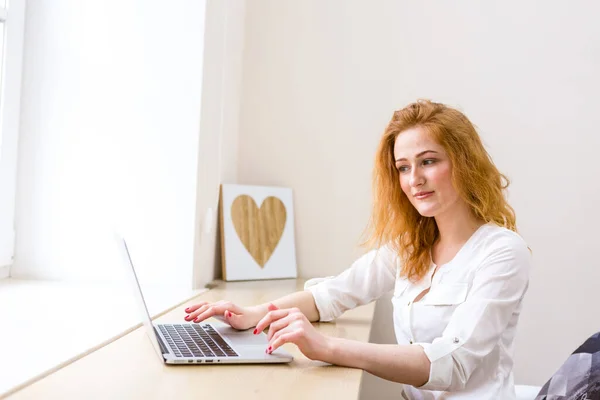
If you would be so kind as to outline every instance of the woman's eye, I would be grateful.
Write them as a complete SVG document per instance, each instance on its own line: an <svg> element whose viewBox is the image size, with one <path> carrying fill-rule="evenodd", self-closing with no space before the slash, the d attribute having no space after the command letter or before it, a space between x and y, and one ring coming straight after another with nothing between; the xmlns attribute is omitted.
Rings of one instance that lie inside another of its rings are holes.
<svg viewBox="0 0 600 400"><path fill-rule="evenodd" d="M434 159L425 159L423 162L424 165L429 165L435 163L436 160Z"/></svg>
<svg viewBox="0 0 600 400"><path fill-rule="evenodd" d="M409 167L407 166L400 166L399 165L398 170L400 173L405 172L409 170Z"/></svg>

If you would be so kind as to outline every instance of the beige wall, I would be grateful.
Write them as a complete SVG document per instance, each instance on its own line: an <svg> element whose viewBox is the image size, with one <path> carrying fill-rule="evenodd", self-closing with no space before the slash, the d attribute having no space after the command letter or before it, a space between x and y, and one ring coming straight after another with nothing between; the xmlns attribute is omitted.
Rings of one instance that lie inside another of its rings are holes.
<svg viewBox="0 0 600 400"><path fill-rule="evenodd" d="M600 269L594 250L600 217L595 208L600 202L596 149L600 143L599 135L600 51L597 44L600 27L595 21L600 5L592 1L558 2L519 2L515 0L500 3L379 1L255 0L247 3L238 150L238 183L280 185L294 188L299 274L308 277L338 274L361 252L356 246L369 215L371 170L376 144L392 112L420 96L450 103L466 112L477 126L498 166L513 180L510 198L517 212L520 231L533 249L535 264L518 336L515 372L518 383L542 384L568 355L589 334L599 329ZM382 305L378 341L391 340L388 302Z"/></svg>

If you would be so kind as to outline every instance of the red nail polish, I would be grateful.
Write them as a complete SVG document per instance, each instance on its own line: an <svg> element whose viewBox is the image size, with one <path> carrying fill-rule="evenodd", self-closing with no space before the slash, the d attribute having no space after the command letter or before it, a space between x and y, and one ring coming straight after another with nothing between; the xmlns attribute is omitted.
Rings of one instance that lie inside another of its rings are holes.
<svg viewBox="0 0 600 400"><path fill-rule="evenodd" d="M255 334L259 333L258 332L258 330L256 329L252 332Z"/></svg>
<svg viewBox="0 0 600 400"><path fill-rule="evenodd" d="M229 311L228 310L227 316L230 317L232 316L232 313Z"/></svg>
<svg viewBox="0 0 600 400"><path fill-rule="evenodd" d="M195 318L193 322L198 323L199 321L197 318L196 319Z"/></svg>
<svg viewBox="0 0 600 400"><path fill-rule="evenodd" d="M187 308L186 307L185 312L189 312L189 308Z"/></svg>
<svg viewBox="0 0 600 400"><path fill-rule="evenodd" d="M272 346L269 346L267 350L269 351L267 352L271 352L272 350Z"/></svg>

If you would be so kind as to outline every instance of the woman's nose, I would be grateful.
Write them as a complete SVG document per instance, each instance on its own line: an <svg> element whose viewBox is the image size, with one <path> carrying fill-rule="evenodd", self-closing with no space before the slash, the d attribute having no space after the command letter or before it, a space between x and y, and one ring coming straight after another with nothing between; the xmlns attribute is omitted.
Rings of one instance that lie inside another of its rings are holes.
<svg viewBox="0 0 600 400"><path fill-rule="evenodd" d="M424 178L422 174L418 168L413 168L411 171L410 181L410 185L413 187L417 187L422 185L424 182Z"/></svg>

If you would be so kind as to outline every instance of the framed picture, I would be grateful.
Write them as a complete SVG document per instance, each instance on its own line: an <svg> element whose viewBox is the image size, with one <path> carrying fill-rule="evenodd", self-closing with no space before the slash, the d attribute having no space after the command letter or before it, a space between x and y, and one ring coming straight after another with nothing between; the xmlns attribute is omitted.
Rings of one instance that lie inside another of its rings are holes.
<svg viewBox="0 0 600 400"><path fill-rule="evenodd" d="M229 184L221 184L220 211L222 266L223 280L230 281L287 278L297 278L294 226L294 214L291 188Z"/></svg>

